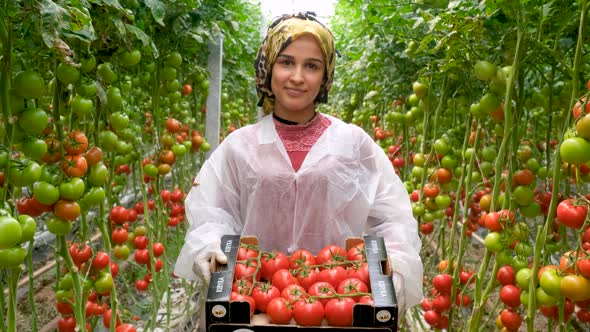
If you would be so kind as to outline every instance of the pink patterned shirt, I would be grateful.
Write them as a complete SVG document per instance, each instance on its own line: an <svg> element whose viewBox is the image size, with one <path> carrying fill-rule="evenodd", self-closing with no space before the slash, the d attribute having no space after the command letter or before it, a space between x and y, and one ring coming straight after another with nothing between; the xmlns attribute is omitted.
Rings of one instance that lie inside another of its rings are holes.
<svg viewBox="0 0 590 332"><path fill-rule="evenodd" d="M284 146L292 164L293 169L297 172L300 168L307 154L318 139L330 125L331 121L320 113L318 113L310 122L303 124L286 124L279 121L275 118L273 118L276 130Z"/></svg>

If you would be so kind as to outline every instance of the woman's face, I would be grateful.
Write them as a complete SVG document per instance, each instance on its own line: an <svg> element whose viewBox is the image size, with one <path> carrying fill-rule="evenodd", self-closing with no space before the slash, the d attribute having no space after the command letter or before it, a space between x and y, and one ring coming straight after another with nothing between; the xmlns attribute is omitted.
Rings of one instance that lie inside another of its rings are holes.
<svg viewBox="0 0 590 332"><path fill-rule="evenodd" d="M271 88L275 98L275 108L274 112L279 116L285 119L297 122L304 122L310 119L314 112L315 107L314 102L320 90L321 85L323 81L325 69L324 57L319 44L315 38L311 35L303 35L298 38L279 54L272 68Z"/></svg>

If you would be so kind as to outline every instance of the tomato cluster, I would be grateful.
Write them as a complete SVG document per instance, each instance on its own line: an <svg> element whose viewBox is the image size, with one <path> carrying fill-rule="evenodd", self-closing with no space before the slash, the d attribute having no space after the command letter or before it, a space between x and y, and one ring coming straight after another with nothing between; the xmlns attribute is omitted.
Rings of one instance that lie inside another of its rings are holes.
<svg viewBox="0 0 590 332"><path fill-rule="evenodd" d="M246 301L250 303L251 315L257 313L265 313L273 324L296 324L304 326L320 326L325 319L329 326L353 326L353 308L356 303L373 305L370 289L369 273L363 243L361 243L347 250L337 245L327 245L316 255L305 249L299 249L289 256L281 252L261 252L257 246L241 244L234 269L234 280L230 301Z"/></svg>
<svg viewBox="0 0 590 332"><path fill-rule="evenodd" d="M457 268L456 264L450 267L448 261L444 260L439 263L439 268L440 274L436 275L432 278L432 285L433 287L431 292L432 298L428 297L422 300L421 306L424 311L424 320L430 325L437 329L446 329L449 323L449 319L446 313L450 310L453 303L457 306L466 307L471 306L472 300L468 294L467 286L471 285L475 280L473 271L461 268L459 272L459 283L454 283L453 276L444 272L448 271L452 272ZM453 294L455 297L453 302L452 298Z"/></svg>

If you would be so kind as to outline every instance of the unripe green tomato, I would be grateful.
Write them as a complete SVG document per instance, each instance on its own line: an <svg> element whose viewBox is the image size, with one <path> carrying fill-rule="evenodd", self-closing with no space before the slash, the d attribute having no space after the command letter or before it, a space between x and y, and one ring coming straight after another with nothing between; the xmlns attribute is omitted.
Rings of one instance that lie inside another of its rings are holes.
<svg viewBox="0 0 590 332"><path fill-rule="evenodd" d="M0 268L16 268L23 263L27 253L25 249L20 246L13 247L4 249L0 249Z"/></svg>
<svg viewBox="0 0 590 332"><path fill-rule="evenodd" d="M16 245L21 242L22 236L22 231L21 226L17 219L15 219L9 216L0 216L0 249L5 249L10 248Z"/></svg>
<svg viewBox="0 0 590 332"><path fill-rule="evenodd" d="M493 253L499 252L500 251L504 249L504 244L502 243L501 234L497 232L491 232L486 235L486 236L484 240L484 244L485 244L487 250Z"/></svg>
<svg viewBox="0 0 590 332"><path fill-rule="evenodd" d="M20 242L21 243L29 242L29 241L33 240L35 234L36 228L36 224L35 220L31 217L27 215L23 214L22 214L17 217L17 219L19 222L21 227L22 235Z"/></svg>
<svg viewBox="0 0 590 332"><path fill-rule="evenodd" d="M92 55L89 57L81 60L80 72L84 73L88 73L92 71L96 67L97 61L96 63L96 58Z"/></svg>
<svg viewBox="0 0 590 332"><path fill-rule="evenodd" d="M532 276L532 271L529 267L521 269L516 273L516 281L518 286L522 289L528 289L529 284L531 276Z"/></svg>
<svg viewBox="0 0 590 332"><path fill-rule="evenodd" d="M78 69L76 67L72 66L62 63L60 63L57 68L56 72L58 80L64 84L72 84L78 81L80 77L80 73Z"/></svg>

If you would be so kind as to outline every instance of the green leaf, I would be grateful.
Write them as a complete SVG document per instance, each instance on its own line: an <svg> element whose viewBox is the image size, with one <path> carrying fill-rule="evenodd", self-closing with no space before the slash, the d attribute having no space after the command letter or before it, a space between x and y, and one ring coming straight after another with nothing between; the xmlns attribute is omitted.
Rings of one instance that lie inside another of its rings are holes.
<svg viewBox="0 0 590 332"><path fill-rule="evenodd" d="M118 34L119 34L119 38L124 40L126 37L126 30L125 25L122 20L118 17L111 16L110 19L110 20L113 24L117 30Z"/></svg>
<svg viewBox="0 0 590 332"><path fill-rule="evenodd" d="M166 6L159 0L144 0L145 5L151 10L152 16L156 22L162 26L165 26L163 20L165 16L166 10Z"/></svg>
<svg viewBox="0 0 590 332"><path fill-rule="evenodd" d="M133 34L137 39L141 41L144 46L145 47L149 47L148 46L152 48L152 53L154 58L158 58L159 54L158 48L156 46L153 41L144 31L133 25L127 24L125 24L125 25L127 32Z"/></svg>

